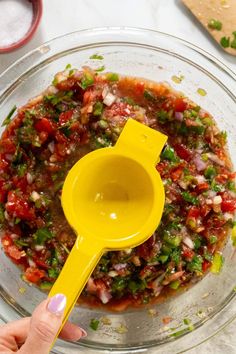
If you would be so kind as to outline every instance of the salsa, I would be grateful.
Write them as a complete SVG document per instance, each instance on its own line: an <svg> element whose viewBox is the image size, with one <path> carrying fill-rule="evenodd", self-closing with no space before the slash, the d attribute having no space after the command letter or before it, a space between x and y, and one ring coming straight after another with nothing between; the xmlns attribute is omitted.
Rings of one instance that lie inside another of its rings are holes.
<svg viewBox="0 0 236 354"><path fill-rule="evenodd" d="M166 199L161 223L153 235L144 243L136 248L104 254L89 280L80 298L80 302L91 304L121 311L129 306L139 306L165 299L169 295L174 294L200 279L211 267L214 272L219 271L223 263L223 258L220 252L234 223L234 215L236 208L236 194L235 177L226 145L227 135L219 130L212 116L202 108L164 83L156 83L138 78L121 76L115 73L107 73L97 72L88 67L77 70L68 66L64 71L55 75L52 85L40 95L18 109L15 117L15 106L3 123L6 127L0 141L0 218L2 233L1 241L6 254L23 269L23 278L27 281L35 284L43 290L48 290L56 280L75 242L76 236L64 216L60 200L63 183L68 172L75 162L92 150L112 146L117 140L128 118L132 118L168 135L168 142L163 150L157 167L165 187Z"/></svg>

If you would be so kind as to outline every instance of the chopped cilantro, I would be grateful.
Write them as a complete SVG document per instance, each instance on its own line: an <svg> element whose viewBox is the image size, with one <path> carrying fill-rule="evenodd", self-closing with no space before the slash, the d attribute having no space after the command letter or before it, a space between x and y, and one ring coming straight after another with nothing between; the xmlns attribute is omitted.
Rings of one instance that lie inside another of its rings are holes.
<svg viewBox="0 0 236 354"><path fill-rule="evenodd" d="M181 283L179 280L174 280L176 281L171 282L169 285L170 288L174 290L177 290L179 287Z"/></svg>
<svg viewBox="0 0 236 354"><path fill-rule="evenodd" d="M215 244L218 240L218 239L215 235L211 235L209 239L210 243L211 244Z"/></svg>
<svg viewBox="0 0 236 354"><path fill-rule="evenodd" d="M168 243L169 246L174 248L179 246L181 242L181 237L178 235L174 235L169 232L169 231L166 230L164 231L163 240Z"/></svg>
<svg viewBox="0 0 236 354"><path fill-rule="evenodd" d="M171 147L167 145L162 151L161 156L161 158L166 159L172 162L176 162L180 160L179 159L176 154L174 149Z"/></svg>
<svg viewBox="0 0 236 354"><path fill-rule="evenodd" d="M94 104L93 111L93 115L96 116L101 116L102 112L103 112L103 107L104 107L102 102L98 101Z"/></svg>
<svg viewBox="0 0 236 354"><path fill-rule="evenodd" d="M4 212L4 206L1 202L0 204L0 223L2 224L3 223L5 219Z"/></svg>
<svg viewBox="0 0 236 354"><path fill-rule="evenodd" d="M169 121L169 115L167 111L166 113L166 111L162 109L163 110L158 111L156 114L158 121L160 124L164 124Z"/></svg>
<svg viewBox="0 0 236 354"><path fill-rule="evenodd" d="M145 98L150 101L156 101L156 96L150 91L146 89L144 91L144 98Z"/></svg>
<svg viewBox="0 0 236 354"><path fill-rule="evenodd" d="M91 325L89 325L92 330L96 331L98 328L100 321L97 319L91 319L90 324Z"/></svg>
<svg viewBox="0 0 236 354"><path fill-rule="evenodd" d="M234 181L228 181L226 187L227 185L227 188L231 191L236 192L236 185Z"/></svg>
<svg viewBox="0 0 236 354"><path fill-rule="evenodd" d="M17 108L15 104L12 109L10 111L7 116L4 120L2 124L2 126L5 126L9 124L11 120L12 115L13 115Z"/></svg>
<svg viewBox="0 0 236 354"><path fill-rule="evenodd" d="M187 191L183 191L181 195L182 195L182 196L185 201L190 203L194 205L198 205L199 203L199 202L198 198L194 196L190 193Z"/></svg>
<svg viewBox="0 0 236 354"><path fill-rule="evenodd" d="M101 55L97 54L94 54L90 56L90 59L95 60L102 60L105 58Z"/></svg>
<svg viewBox="0 0 236 354"><path fill-rule="evenodd" d="M49 269L48 270L48 274L50 278L57 278L59 274L59 271L57 269L51 268Z"/></svg>
<svg viewBox="0 0 236 354"><path fill-rule="evenodd" d="M221 38L220 43L222 47L227 48L230 46L230 37L225 37L225 36Z"/></svg>
<svg viewBox="0 0 236 354"><path fill-rule="evenodd" d="M116 73L107 73L106 77L108 81L115 82L115 81L119 81L119 75Z"/></svg>
<svg viewBox="0 0 236 354"><path fill-rule="evenodd" d="M105 70L105 66L104 65L100 67L94 70L97 72L101 72Z"/></svg>
<svg viewBox="0 0 236 354"><path fill-rule="evenodd" d="M20 163L17 167L17 174L20 176L18 177L23 177L27 169L27 164L25 163L21 164Z"/></svg>
<svg viewBox="0 0 236 354"><path fill-rule="evenodd" d="M210 166L208 166L206 170L204 172L204 176L208 179L210 179L216 176L217 173L215 167L214 168L211 164Z"/></svg>
<svg viewBox="0 0 236 354"><path fill-rule="evenodd" d="M81 78L81 82L80 85L83 90L85 90L90 86L94 84L94 80L93 76L89 73L87 73L89 72L85 73L82 79Z"/></svg>
<svg viewBox="0 0 236 354"><path fill-rule="evenodd" d="M219 20L213 19L211 19L208 23L208 27L212 29L214 29L218 31L220 31L222 28L222 24Z"/></svg>
<svg viewBox="0 0 236 354"><path fill-rule="evenodd" d="M171 256L171 260L177 265L179 264L181 255L181 251L180 248L175 248L172 253Z"/></svg>
<svg viewBox="0 0 236 354"><path fill-rule="evenodd" d="M201 273L202 271L202 267L203 259L200 255L196 256L196 254L191 261L187 265L187 269L191 272L199 272Z"/></svg>
<svg viewBox="0 0 236 354"><path fill-rule="evenodd" d="M126 289L127 284L126 279L121 277L115 277L114 279L113 277L112 290L113 292L122 291L125 287Z"/></svg>
<svg viewBox="0 0 236 354"><path fill-rule="evenodd" d="M49 281L44 281L43 283L42 281L40 285L39 285L42 290L50 290L52 286L52 283L48 282Z"/></svg>
<svg viewBox="0 0 236 354"><path fill-rule="evenodd" d="M48 228L45 227L41 228L36 231L34 235L35 241L36 244L39 245L43 245L47 240L52 238L53 236L52 232L48 229Z"/></svg>

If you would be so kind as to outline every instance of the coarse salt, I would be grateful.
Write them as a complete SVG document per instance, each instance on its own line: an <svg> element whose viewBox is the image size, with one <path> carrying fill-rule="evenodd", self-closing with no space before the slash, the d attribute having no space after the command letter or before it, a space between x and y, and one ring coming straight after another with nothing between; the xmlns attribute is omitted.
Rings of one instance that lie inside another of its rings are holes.
<svg viewBox="0 0 236 354"><path fill-rule="evenodd" d="M23 38L27 33L30 28L33 18L33 10L31 1L21 0L0 0L0 47L7 47L17 42Z"/></svg>

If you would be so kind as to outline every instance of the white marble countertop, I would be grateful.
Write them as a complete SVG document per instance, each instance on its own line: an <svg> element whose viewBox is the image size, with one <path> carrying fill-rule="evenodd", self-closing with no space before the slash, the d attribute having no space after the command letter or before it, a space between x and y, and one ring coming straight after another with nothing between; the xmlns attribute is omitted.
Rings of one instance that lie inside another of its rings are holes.
<svg viewBox="0 0 236 354"><path fill-rule="evenodd" d="M184 39L197 45L217 57L227 65L236 73L236 57L231 56L222 51L220 47L212 40L210 36L192 16L188 10L181 4L181 0L83 0L44 0L44 8L42 22L34 38L24 47L12 53L0 55L0 73L3 71L12 63L30 50L55 37L63 34L77 30L94 27L115 26L129 26L153 29L169 33ZM189 354L206 353L222 354L223 353L232 354L236 353L236 337L234 334L236 330L236 323L233 323L212 339L192 350L188 351Z"/></svg>

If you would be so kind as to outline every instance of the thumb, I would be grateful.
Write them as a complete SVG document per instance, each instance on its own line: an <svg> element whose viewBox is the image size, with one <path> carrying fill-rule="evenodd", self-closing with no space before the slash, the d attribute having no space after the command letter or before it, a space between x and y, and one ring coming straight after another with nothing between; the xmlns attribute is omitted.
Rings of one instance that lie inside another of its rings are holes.
<svg viewBox="0 0 236 354"><path fill-rule="evenodd" d="M66 304L66 297L62 294L58 294L53 297L44 301L37 307L33 313L30 325L29 334L25 343L20 349L19 354L47 354L50 352L51 346L61 325L64 311Z"/></svg>

